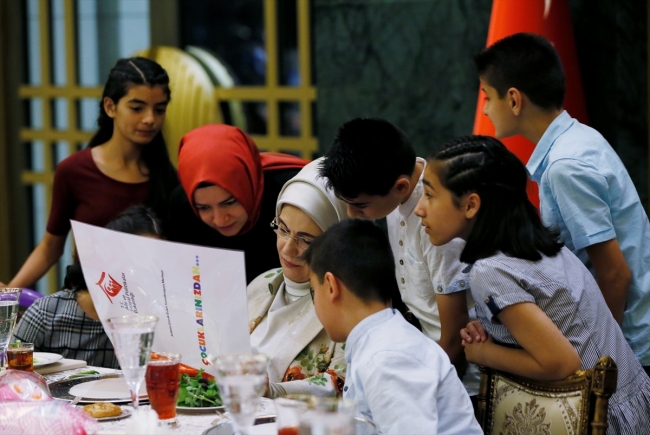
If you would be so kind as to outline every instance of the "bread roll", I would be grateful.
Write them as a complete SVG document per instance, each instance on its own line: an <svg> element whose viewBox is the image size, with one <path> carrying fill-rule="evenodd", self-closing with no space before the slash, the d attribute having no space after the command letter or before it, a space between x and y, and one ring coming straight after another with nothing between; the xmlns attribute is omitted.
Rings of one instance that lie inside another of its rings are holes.
<svg viewBox="0 0 650 435"><path fill-rule="evenodd" d="M86 405L82 408L86 413L95 418L114 417L120 415L122 411L120 407L114 404L107 402L98 402L92 404Z"/></svg>

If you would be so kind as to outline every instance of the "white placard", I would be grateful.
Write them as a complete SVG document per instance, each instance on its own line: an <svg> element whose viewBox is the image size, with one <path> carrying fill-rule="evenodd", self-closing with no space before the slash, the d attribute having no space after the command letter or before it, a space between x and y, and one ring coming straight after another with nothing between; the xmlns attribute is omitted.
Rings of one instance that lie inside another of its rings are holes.
<svg viewBox="0 0 650 435"><path fill-rule="evenodd" d="M131 314L154 315L159 318L154 337L153 351L181 352L183 363L197 368L208 367L207 355L242 354L250 353L244 256L244 252L189 245L122 233L78 222L72 220L72 228L86 283L101 321L106 328L106 318Z"/></svg>

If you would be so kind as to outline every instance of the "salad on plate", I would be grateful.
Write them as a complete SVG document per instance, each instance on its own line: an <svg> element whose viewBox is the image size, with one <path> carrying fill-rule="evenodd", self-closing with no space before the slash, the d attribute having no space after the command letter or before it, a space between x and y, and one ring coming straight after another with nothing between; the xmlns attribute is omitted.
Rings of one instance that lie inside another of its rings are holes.
<svg viewBox="0 0 650 435"><path fill-rule="evenodd" d="M202 369L195 369L181 363L181 376L179 392L177 403L177 409L219 409L223 408L223 403L215 380L213 376L207 373Z"/></svg>

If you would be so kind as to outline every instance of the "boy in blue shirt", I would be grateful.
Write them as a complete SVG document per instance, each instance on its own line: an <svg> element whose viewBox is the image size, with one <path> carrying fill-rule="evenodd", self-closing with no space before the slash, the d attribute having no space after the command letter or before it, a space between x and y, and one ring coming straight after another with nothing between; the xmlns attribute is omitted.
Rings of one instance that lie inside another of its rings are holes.
<svg viewBox="0 0 650 435"><path fill-rule="evenodd" d="M486 99L483 111L494 124L497 139L520 134L537 145L527 165L531 178L539 184L541 214L544 224L560 229L562 242L578 256L594 275L614 317L621 325L626 339L648 373L650 366L650 231L650 224L631 179L621 160L605 139L598 132L574 119L562 108L565 91L565 77L560 58L550 42L539 35L519 33L498 41L475 56L475 63Z"/></svg>
<svg viewBox="0 0 650 435"><path fill-rule="evenodd" d="M311 268L310 278L316 314L330 337L334 342L346 342L345 355L348 366L342 397L358 401L360 415L376 423L378 432L388 434L483 434L474 415L469 397L447 355L437 343L426 337L404 319L399 312L390 307L391 294L397 287L392 253L389 241L379 227L369 220L352 219L335 224L313 242L302 257Z"/></svg>

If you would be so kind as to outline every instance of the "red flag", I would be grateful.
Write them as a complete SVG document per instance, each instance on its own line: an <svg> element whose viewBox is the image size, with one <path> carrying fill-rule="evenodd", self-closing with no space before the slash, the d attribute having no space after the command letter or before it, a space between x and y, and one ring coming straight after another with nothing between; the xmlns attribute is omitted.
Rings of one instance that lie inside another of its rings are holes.
<svg viewBox="0 0 650 435"><path fill-rule="evenodd" d="M516 33L525 32L538 34L544 36L552 42L562 61L566 78L566 91L564 106L571 116L586 124L587 120L587 115L580 75L568 0L493 0L493 4L487 40L487 47L505 37ZM535 144L521 136L515 136L501 140L516 156L526 164L533 151ZM480 90L475 118L474 134L494 136L494 128L488 117L483 113L484 96ZM530 181L527 189L529 198L535 205L539 207L538 189L536 183Z"/></svg>

